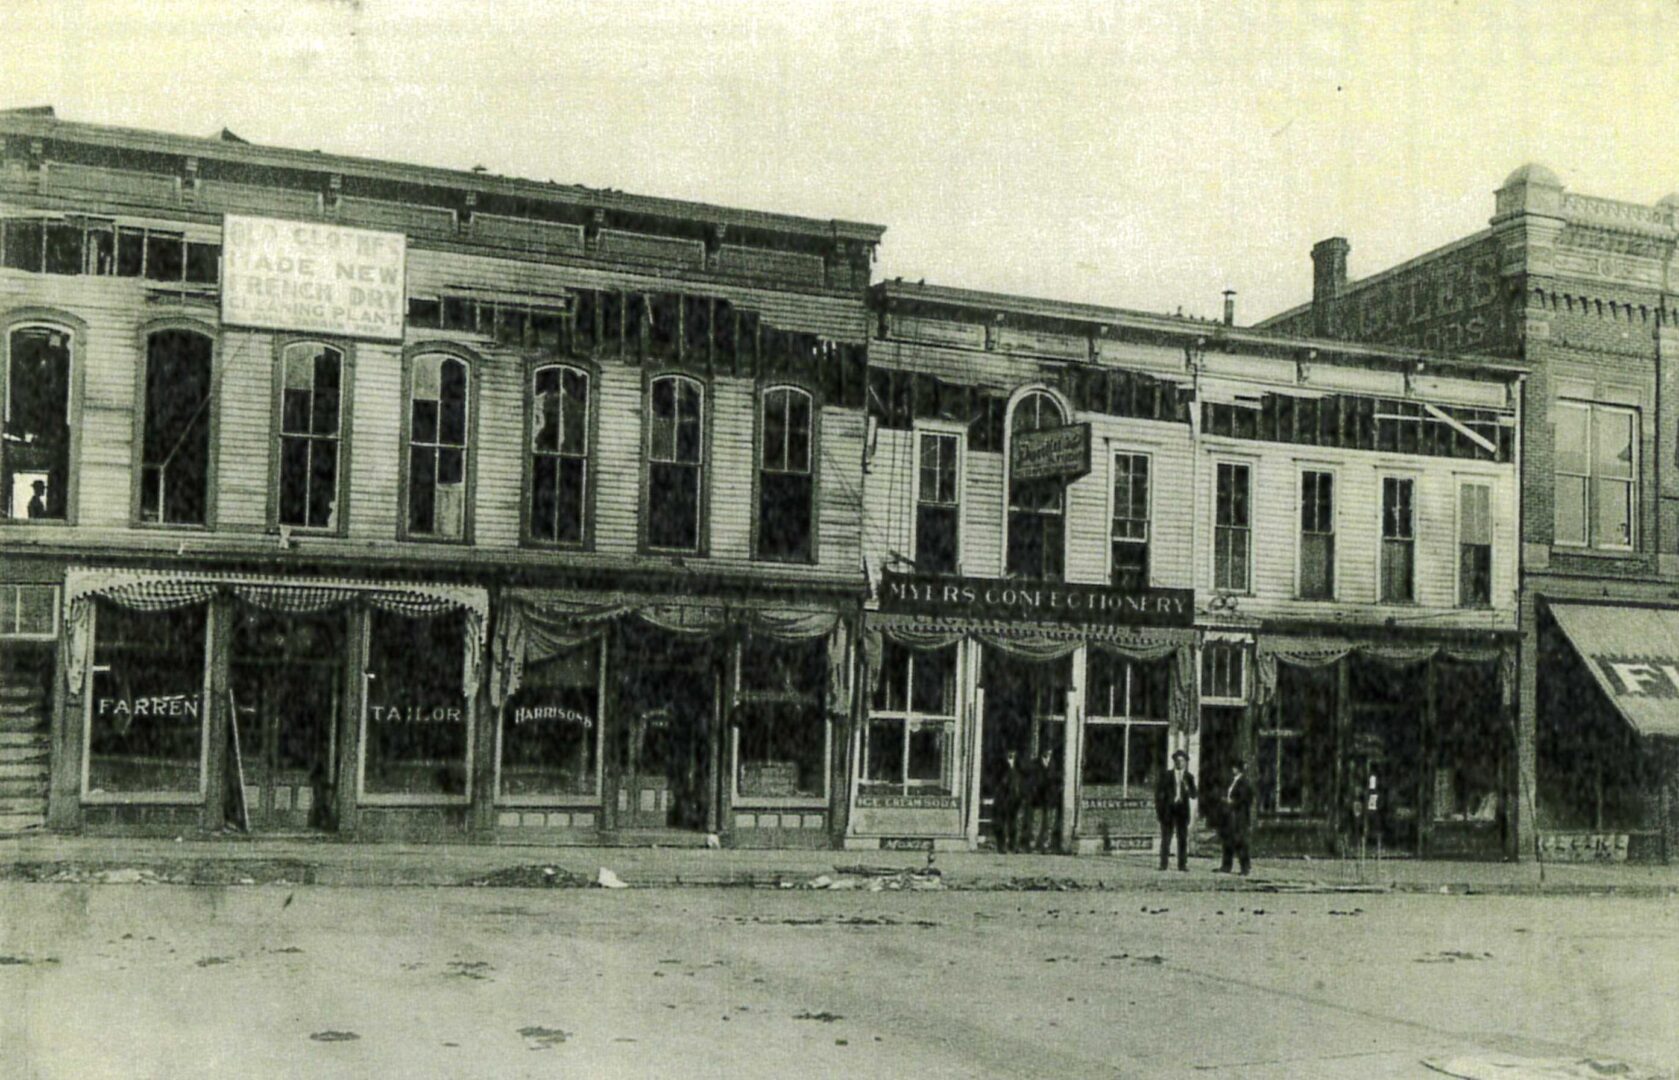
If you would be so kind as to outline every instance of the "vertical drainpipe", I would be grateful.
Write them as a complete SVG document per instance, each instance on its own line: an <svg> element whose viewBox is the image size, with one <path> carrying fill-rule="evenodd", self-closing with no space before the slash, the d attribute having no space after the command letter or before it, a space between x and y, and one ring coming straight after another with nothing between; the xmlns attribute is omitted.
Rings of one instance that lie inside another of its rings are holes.
<svg viewBox="0 0 1679 1080"><path fill-rule="evenodd" d="M1199 646L1194 641L1194 626L1198 579L1202 568L1202 554L1197 543L1199 515L1203 507L1199 478L1202 455L1199 380L1202 363L1196 345L1186 346L1186 357L1192 378L1192 393L1190 405L1191 463L1191 493L1190 538L1191 566L1189 582L1192 598L1192 665L1195 678L1199 678L1199 653ZM1196 716L1191 719L1198 731L1200 717ZM1194 764L1198 770L1201 764L1198 759ZM1187 733L1179 733L1184 735L1187 749Z"/></svg>

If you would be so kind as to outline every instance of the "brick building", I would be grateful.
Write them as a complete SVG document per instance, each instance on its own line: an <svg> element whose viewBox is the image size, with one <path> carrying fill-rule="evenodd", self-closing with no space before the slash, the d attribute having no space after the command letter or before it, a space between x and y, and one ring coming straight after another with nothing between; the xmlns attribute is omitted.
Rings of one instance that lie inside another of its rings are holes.
<svg viewBox="0 0 1679 1080"><path fill-rule="evenodd" d="M1518 361L1528 368L1522 428L1522 591L1519 765L1523 796L1517 811L1522 853L1554 857L1665 858L1674 842L1675 741L1679 728L1679 473L1675 465L1675 402L1679 400L1679 194L1648 207L1571 192L1543 166L1528 165L1514 171L1497 191L1489 228L1382 272L1349 282L1346 239L1325 239L1313 248L1313 301L1258 324L1264 328L1415 347L1440 356L1470 351Z"/></svg>
<svg viewBox="0 0 1679 1080"><path fill-rule="evenodd" d="M865 413L865 289L880 228L393 163L61 121L49 109L0 112L0 821L65 830L331 832L360 836L679 840L716 832L732 843L829 844L843 832L854 646L864 584L859 529Z"/></svg>

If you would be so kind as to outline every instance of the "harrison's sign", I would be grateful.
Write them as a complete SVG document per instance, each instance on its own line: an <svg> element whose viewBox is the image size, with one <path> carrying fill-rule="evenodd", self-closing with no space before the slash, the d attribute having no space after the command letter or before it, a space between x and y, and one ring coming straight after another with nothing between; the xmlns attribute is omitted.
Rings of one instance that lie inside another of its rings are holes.
<svg viewBox="0 0 1679 1080"><path fill-rule="evenodd" d="M1025 579L999 579L887 573L880 592L881 612L997 619L1155 626L1190 626L1194 618L1193 591L1186 589L1127 589L1104 585L1076 584Z"/></svg>
<svg viewBox="0 0 1679 1080"><path fill-rule="evenodd" d="M1058 478L1073 481L1091 472L1091 424L1083 423L1017 434L1011 440L1011 479L1023 481Z"/></svg>

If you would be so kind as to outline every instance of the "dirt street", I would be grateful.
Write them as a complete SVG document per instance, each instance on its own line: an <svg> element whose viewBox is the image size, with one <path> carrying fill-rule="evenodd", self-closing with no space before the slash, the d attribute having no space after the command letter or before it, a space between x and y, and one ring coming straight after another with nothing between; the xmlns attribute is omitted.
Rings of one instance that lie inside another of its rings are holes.
<svg viewBox="0 0 1679 1080"><path fill-rule="evenodd" d="M26 885L0 884L0 1070L8 1077L794 1077L1439 1077L1420 1063L1427 1056L1495 1051L1548 1057L1593 1054L1672 1068L1679 1056L1679 909L1666 901L1343 894L847 893L734 889L587 890Z"/></svg>

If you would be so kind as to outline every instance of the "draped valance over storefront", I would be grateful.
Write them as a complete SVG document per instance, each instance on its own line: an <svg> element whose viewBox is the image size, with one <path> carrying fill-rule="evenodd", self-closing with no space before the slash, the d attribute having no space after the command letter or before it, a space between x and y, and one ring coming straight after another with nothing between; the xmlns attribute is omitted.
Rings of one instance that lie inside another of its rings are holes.
<svg viewBox="0 0 1679 1080"><path fill-rule="evenodd" d="M491 702L498 708L518 690L526 663L540 663L565 650L596 639L620 620L633 620L669 633L702 638L736 631L781 642L805 642L825 637L828 644L827 708L831 715L845 715L850 699L847 624L834 609L702 600L674 602L664 598L605 592L584 593L558 590L514 590L505 593L492 646Z"/></svg>
<svg viewBox="0 0 1679 1080"><path fill-rule="evenodd" d="M1278 663L1304 667L1326 667L1350 655L1399 667L1423 662L1438 657L1462 663L1499 663L1502 701L1507 706L1512 702L1516 672L1515 648L1496 645L1474 645L1434 642L1401 645L1323 636L1260 635L1256 644L1256 699L1259 704L1268 704L1275 697Z"/></svg>
<svg viewBox="0 0 1679 1080"><path fill-rule="evenodd" d="M1197 728L1198 700L1194 660L1195 632L1189 628L1153 627L1135 628L1104 624L1074 624L958 619L871 612L863 641L871 693L878 679L884 640L914 650L941 649L967 638L1023 660L1038 662L1063 659L1081 645L1140 662L1172 658L1172 688L1169 716L1174 729L1188 733Z"/></svg>
<svg viewBox="0 0 1679 1080"><path fill-rule="evenodd" d="M65 588L65 615L69 644L68 675L71 687L81 687L86 673L92 624L92 601L97 599L136 611L166 611L203 604L223 595L268 611L291 614L313 614L358 604L410 618L427 618L464 611L467 621L465 676L462 690L470 698L478 685L488 623L488 597L485 590L476 587L414 583L382 583L325 579L294 580L278 577L207 573L176 573L142 570L72 567L67 574Z"/></svg>

